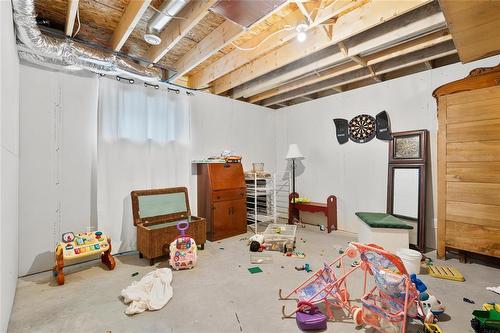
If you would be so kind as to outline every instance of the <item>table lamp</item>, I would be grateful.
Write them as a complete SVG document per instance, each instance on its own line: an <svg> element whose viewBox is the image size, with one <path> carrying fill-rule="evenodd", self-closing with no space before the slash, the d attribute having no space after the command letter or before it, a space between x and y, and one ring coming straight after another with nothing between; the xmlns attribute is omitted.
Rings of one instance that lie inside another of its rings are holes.
<svg viewBox="0 0 500 333"><path fill-rule="evenodd" d="M290 144L288 150L286 157L287 160L292 160L292 193L295 193L295 161L304 159L304 157L300 151L298 145L296 144ZM293 203L295 203L295 198L293 198Z"/></svg>

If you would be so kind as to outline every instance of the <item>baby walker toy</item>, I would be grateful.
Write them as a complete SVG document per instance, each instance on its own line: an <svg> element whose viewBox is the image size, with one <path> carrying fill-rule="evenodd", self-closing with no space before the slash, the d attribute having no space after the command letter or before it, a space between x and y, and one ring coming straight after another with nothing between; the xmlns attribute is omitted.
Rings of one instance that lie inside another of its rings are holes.
<svg viewBox="0 0 500 333"><path fill-rule="evenodd" d="M170 243L170 260L169 262L173 270L191 269L196 265L197 257L197 246L194 239L188 235L184 234L189 227L189 221L180 221L177 225L177 229L179 230L180 234L174 241Z"/></svg>

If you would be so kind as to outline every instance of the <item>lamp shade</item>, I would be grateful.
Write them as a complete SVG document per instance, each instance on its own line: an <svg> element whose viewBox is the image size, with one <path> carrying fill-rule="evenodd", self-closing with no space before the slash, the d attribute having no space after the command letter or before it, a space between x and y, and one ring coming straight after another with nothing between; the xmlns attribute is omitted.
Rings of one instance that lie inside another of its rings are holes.
<svg viewBox="0 0 500 333"><path fill-rule="evenodd" d="M304 157L300 151L298 145L296 144L290 144L288 150L288 152L286 156L286 159L304 159Z"/></svg>

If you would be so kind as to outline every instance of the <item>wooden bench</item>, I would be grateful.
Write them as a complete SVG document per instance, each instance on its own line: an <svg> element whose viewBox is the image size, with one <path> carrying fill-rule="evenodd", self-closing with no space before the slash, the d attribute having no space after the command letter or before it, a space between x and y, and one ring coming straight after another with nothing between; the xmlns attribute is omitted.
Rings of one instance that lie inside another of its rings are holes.
<svg viewBox="0 0 500 333"><path fill-rule="evenodd" d="M294 198L298 198L299 196L298 192L294 192L289 195L289 224L294 224L293 219L300 219L300 211L313 212L311 213L319 212L323 213L327 218L327 232L329 233L333 230L337 230L337 200L335 196L331 195L327 198L326 203L314 202L308 202L292 203Z"/></svg>

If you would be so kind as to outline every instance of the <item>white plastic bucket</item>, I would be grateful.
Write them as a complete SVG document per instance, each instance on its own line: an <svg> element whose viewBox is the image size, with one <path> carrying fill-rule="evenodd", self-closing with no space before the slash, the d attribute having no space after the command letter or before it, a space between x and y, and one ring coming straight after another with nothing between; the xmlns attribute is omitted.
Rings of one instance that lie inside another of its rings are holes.
<svg viewBox="0 0 500 333"><path fill-rule="evenodd" d="M420 274L420 263L422 258L422 254L420 252L413 250L404 248L400 248L396 250L396 255L400 257L409 275L410 274Z"/></svg>

